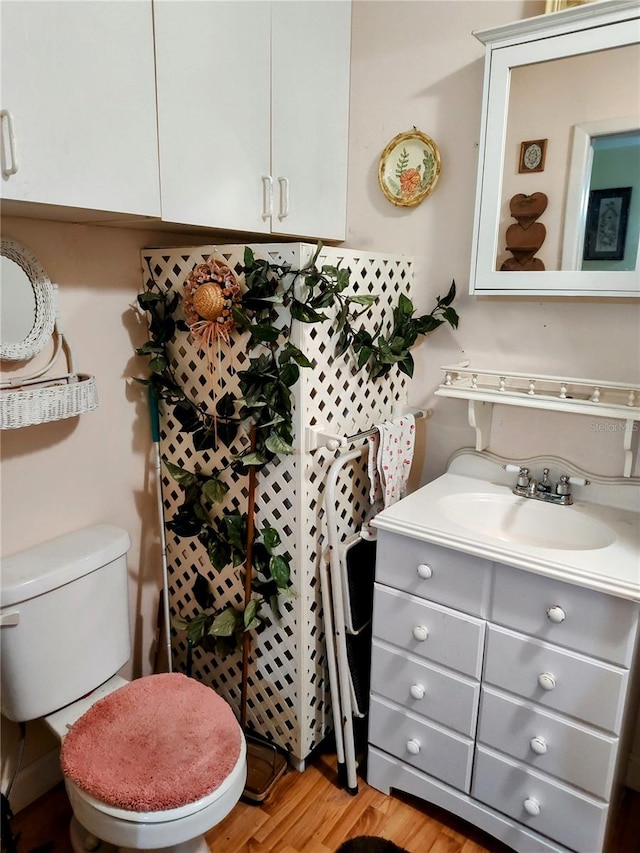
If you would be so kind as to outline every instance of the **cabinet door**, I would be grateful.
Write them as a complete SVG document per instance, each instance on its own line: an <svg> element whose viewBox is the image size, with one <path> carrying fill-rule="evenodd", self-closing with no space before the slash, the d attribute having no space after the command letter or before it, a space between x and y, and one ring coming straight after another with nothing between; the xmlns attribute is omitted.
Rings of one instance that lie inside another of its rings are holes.
<svg viewBox="0 0 640 853"><path fill-rule="evenodd" d="M316 238L344 240L346 231L346 198L347 176L351 3L346 0L315 0L311 2L280 2L272 3L272 173L274 184L274 210L271 227L272 233L296 235Z"/></svg>
<svg viewBox="0 0 640 853"><path fill-rule="evenodd" d="M270 4L259 0L236 2L232 0L154 0L160 165L163 221L268 234L270 226L269 215L263 194L270 171Z"/></svg>
<svg viewBox="0 0 640 853"><path fill-rule="evenodd" d="M160 212L158 175L152 13L151 0L129 0L117 3L90 1L84 2L2 0L2 108L10 114L3 117L3 199L158 217ZM9 150L10 121L16 143L13 152Z"/></svg>

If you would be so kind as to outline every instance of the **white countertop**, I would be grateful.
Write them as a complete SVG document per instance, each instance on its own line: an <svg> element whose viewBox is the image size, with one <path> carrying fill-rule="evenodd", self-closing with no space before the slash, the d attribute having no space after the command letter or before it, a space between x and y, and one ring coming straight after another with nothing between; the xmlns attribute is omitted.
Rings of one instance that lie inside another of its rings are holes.
<svg viewBox="0 0 640 853"><path fill-rule="evenodd" d="M439 545L623 598L640 601L640 513L638 503L638 488L627 488L617 506L610 506L575 498L572 507L546 505L552 512L580 514L578 521L606 525L613 534L613 542L603 547L579 549L545 547L506 540L496 535L489 535L453 521L442 510L441 499L463 494L496 496L501 499L512 494L510 486L500 481L507 477L515 483L515 475L502 472L488 479L451 472L447 473L378 514L373 523L377 528ZM606 486L598 492L597 483L593 494L599 497L615 489L620 481L613 481L614 486ZM489 476L497 466L493 462L493 467L485 467ZM517 497L517 501L539 502ZM452 467L465 468L464 463Z"/></svg>

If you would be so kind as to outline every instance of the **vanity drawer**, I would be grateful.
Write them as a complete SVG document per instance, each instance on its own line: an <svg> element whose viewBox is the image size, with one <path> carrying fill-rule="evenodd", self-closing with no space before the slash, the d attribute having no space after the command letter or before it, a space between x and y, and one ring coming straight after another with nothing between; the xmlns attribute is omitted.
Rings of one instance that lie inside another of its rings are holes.
<svg viewBox="0 0 640 853"><path fill-rule="evenodd" d="M469 792L473 754L473 742L412 714L384 700L373 697L370 705L369 742L414 767L464 792Z"/></svg>
<svg viewBox="0 0 640 853"><path fill-rule="evenodd" d="M472 795L480 801L513 818L530 828L580 853L593 853L602 847L608 808L606 803L592 799L578 791L566 786L483 747L478 747L476 751Z"/></svg>
<svg viewBox="0 0 640 853"><path fill-rule="evenodd" d="M474 737L478 710L479 683L426 663L406 653L401 653L374 641L372 650L371 691L393 701L414 713L443 724L465 735Z"/></svg>
<svg viewBox="0 0 640 853"><path fill-rule="evenodd" d="M546 707L572 716L617 734L620 729L628 672L623 670L512 632L506 629L490 626L488 630L484 677L484 681Z"/></svg>
<svg viewBox="0 0 640 853"><path fill-rule="evenodd" d="M373 633L375 637L390 643L421 658L427 659L475 678L480 678L483 640L485 623L473 617L460 614L439 605L375 584L373 622Z"/></svg>
<svg viewBox="0 0 640 853"><path fill-rule="evenodd" d="M484 615L490 579L491 563L480 558L379 529L377 541L376 580L414 595L475 615Z"/></svg>
<svg viewBox="0 0 640 853"><path fill-rule="evenodd" d="M541 576L537 574L496 564L495 583L490 616L492 621L554 643L628 667L634 651L639 607L636 603Z"/></svg>
<svg viewBox="0 0 640 853"><path fill-rule="evenodd" d="M617 738L609 737L565 718L559 717L527 703L485 687L482 691L477 741L496 749L527 765L554 776L603 799L608 799L613 778L618 742Z"/></svg>

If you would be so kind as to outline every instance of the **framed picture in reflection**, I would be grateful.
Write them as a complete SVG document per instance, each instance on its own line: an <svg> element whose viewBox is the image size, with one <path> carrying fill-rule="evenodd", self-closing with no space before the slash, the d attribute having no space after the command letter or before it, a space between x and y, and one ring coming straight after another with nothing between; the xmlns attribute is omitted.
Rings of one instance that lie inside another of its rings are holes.
<svg viewBox="0 0 640 853"><path fill-rule="evenodd" d="M590 261L602 261L623 260L624 256L629 209L632 187L593 190L589 194L583 259Z"/></svg>

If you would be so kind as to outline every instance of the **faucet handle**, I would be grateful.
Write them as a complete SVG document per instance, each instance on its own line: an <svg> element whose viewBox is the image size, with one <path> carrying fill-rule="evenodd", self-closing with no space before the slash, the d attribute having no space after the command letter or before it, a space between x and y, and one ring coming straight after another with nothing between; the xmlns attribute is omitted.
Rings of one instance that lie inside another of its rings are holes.
<svg viewBox="0 0 640 853"><path fill-rule="evenodd" d="M570 477L567 475L561 475L555 489L557 495L565 495L567 496L571 494L571 490Z"/></svg>

